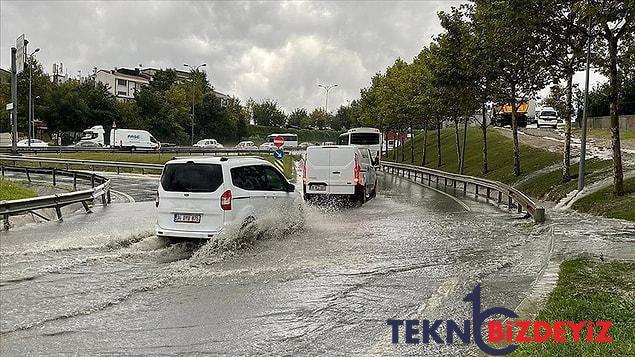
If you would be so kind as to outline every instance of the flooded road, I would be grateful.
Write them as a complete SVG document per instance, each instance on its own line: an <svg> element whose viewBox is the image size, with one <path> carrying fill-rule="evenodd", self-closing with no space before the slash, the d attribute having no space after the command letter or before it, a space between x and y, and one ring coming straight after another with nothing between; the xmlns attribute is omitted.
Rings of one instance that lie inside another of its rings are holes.
<svg viewBox="0 0 635 357"><path fill-rule="evenodd" d="M154 202L121 203L97 208L95 214L70 217L65 222L23 227L1 234L0 306L0 354L155 355L203 354L232 355L423 355L477 355L475 345L392 345L386 319L470 319L470 306L461 299L481 282L484 308L493 306L518 307L548 259L553 240L552 227L537 226L482 203L461 201L390 175L382 175L380 195L362 207L349 209L305 207L305 228L284 233L278 228L290 219L286 212L275 214L260 225L260 239L252 241L228 232L219 243L168 242L153 236Z"/></svg>

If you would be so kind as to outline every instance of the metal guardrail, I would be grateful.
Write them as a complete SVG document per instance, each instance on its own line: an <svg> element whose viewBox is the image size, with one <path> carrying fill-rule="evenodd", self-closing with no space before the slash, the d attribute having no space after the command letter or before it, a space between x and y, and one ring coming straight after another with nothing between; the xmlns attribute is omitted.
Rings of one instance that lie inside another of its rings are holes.
<svg viewBox="0 0 635 357"><path fill-rule="evenodd" d="M9 230L9 217L11 216L30 212L46 220L49 219L33 211L41 209L50 208L55 209L58 220L62 221L62 215L61 208L68 205L81 202L87 213L91 212L88 202L94 202L94 199L101 197L101 201L104 206L111 202L110 188L111 184L108 178L92 173L63 170L55 168L37 168L23 167L0 165L0 172L3 178L6 172L13 172L24 173L27 179L31 182L31 174L48 174L52 176L53 186L57 185L59 176L69 177L73 179L73 190L77 189L78 180L83 180L90 181L91 188L72 192L22 199L6 201L0 201L0 214L3 218L4 224L4 229Z"/></svg>
<svg viewBox="0 0 635 357"><path fill-rule="evenodd" d="M69 159L63 159L47 157L34 157L22 156L0 155L0 162L11 162L15 167L18 162L25 162L38 163L40 167L45 163L52 164L58 164L65 165L67 171L71 165L76 165L87 166L93 171L95 171L95 167L105 167L116 168L119 174L122 168L135 169L140 169L144 174L146 170L162 170L164 164L135 163L133 162L107 161L91 160Z"/></svg>
<svg viewBox="0 0 635 357"><path fill-rule="evenodd" d="M273 150L261 149L255 149L245 150L233 148L228 148L216 149L196 147L170 147L160 148L159 150L127 149L100 147L89 148L85 147L63 146L49 146L47 147L18 147L17 150L20 153L26 153L33 154L44 153L48 154L55 153L59 154L64 153L92 152L150 154L164 153L195 154L209 154L216 155L220 154L227 155L240 155L261 154L266 153L271 154ZM11 147L0 147L0 153L8 154L12 153ZM289 154L289 149L284 151Z"/></svg>
<svg viewBox="0 0 635 357"><path fill-rule="evenodd" d="M545 210L542 206L537 206L533 200L522 192L515 188L500 182L471 176L455 174L442 171L419 166L382 161L381 165L382 171L403 176L418 182L425 183L430 186L433 182L438 185L442 182L447 187L451 187L455 190L462 190L464 194L470 193L474 193L475 197L485 197L488 201L492 200L498 204L503 203L503 196L507 201L507 206L510 210L515 207L520 214L523 210L533 217L534 221L538 223L545 221Z"/></svg>

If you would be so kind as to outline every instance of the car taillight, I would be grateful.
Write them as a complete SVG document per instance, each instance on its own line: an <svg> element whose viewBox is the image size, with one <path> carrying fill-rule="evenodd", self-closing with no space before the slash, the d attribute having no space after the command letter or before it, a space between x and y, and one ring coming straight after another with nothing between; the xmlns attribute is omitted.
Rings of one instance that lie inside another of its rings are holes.
<svg viewBox="0 0 635 357"><path fill-rule="evenodd" d="M155 195L155 206L158 208L160 200L159 192L157 191Z"/></svg>
<svg viewBox="0 0 635 357"><path fill-rule="evenodd" d="M307 183L307 170L306 159L305 159L303 167L303 182Z"/></svg>
<svg viewBox="0 0 635 357"><path fill-rule="evenodd" d="M356 184L360 184L361 182L361 168L356 154L354 168L354 183Z"/></svg>
<svg viewBox="0 0 635 357"><path fill-rule="evenodd" d="M220 205L222 210L231 210L232 208L231 204L232 200L232 194L230 190L226 190L222 195L220 199Z"/></svg>

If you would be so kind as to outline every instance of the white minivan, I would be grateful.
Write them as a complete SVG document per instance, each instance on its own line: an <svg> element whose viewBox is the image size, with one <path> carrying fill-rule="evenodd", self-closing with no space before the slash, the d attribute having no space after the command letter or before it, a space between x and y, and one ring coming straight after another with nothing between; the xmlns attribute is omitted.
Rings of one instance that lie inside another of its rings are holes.
<svg viewBox="0 0 635 357"><path fill-rule="evenodd" d="M282 173L266 160L254 157L203 157L201 158L176 158L166 163L162 172L155 202L158 209L156 231L157 236L206 239L214 238L228 225L233 224L242 227L273 212L289 212L299 197L293 184L289 183Z"/></svg>
<svg viewBox="0 0 635 357"><path fill-rule="evenodd" d="M305 200L309 201L315 198L330 196L349 198L363 203L376 195L377 185L376 172L372 160L372 154L368 148L361 148L351 145L308 146L304 162L303 175L303 192Z"/></svg>

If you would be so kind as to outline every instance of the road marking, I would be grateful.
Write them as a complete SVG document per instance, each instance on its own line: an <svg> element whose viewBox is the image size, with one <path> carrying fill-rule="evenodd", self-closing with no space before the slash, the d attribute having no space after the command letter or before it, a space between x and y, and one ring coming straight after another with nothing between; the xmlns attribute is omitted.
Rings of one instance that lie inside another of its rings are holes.
<svg viewBox="0 0 635 357"><path fill-rule="evenodd" d="M131 203L135 203L136 201L133 197L123 192L110 189L111 193L116 193L114 194L120 195L126 198Z"/></svg>

